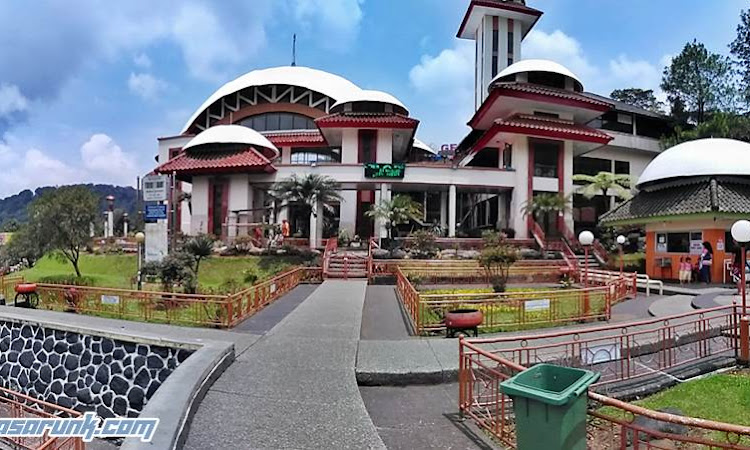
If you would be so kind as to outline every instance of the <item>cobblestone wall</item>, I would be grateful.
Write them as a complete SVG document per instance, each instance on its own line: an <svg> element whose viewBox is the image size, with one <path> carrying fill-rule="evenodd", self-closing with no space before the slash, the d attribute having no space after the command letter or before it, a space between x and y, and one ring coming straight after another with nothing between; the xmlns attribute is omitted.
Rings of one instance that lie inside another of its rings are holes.
<svg viewBox="0 0 750 450"><path fill-rule="evenodd" d="M93 411L103 418L118 416L136 417L154 393L167 378L193 351L189 350L121 341L99 336L93 336L9 322L0 322L0 384L4 387L65 407L83 412Z"/></svg>

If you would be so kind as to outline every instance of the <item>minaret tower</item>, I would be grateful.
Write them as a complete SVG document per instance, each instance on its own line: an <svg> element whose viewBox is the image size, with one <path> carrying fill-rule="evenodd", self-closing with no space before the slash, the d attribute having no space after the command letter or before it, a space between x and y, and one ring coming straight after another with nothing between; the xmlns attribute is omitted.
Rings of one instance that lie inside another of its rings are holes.
<svg viewBox="0 0 750 450"><path fill-rule="evenodd" d="M527 6L525 0L470 0L468 8L457 34L457 38L470 39L476 42L475 57L475 111L480 106L488 94L488 87L492 79L505 68L512 64L521 60L521 42L543 13Z"/></svg>

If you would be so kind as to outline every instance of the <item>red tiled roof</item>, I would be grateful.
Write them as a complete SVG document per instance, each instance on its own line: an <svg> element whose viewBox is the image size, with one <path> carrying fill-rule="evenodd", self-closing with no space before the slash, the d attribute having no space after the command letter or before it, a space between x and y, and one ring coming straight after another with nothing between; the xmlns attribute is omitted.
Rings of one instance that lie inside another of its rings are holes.
<svg viewBox="0 0 750 450"><path fill-rule="evenodd" d="M504 120L497 120L494 125L481 136L471 148L470 152L477 151L483 148L499 133L511 133L542 137L588 142L600 144L606 144L614 138L599 130L567 120L519 114Z"/></svg>
<svg viewBox="0 0 750 450"><path fill-rule="evenodd" d="M416 128L420 121L401 114L393 113L368 113L342 112L321 117L315 120L316 124L321 128L329 127L340 128L353 128L364 127L387 128L398 128L407 129Z"/></svg>
<svg viewBox="0 0 750 450"><path fill-rule="evenodd" d="M500 120L496 121L496 126L500 128L500 131L510 131L517 128L527 129L530 135L535 132L558 133L585 138L581 140L601 141L605 144L614 138L597 129L575 123L571 121L561 119L519 114L504 120Z"/></svg>
<svg viewBox="0 0 750 450"><path fill-rule="evenodd" d="M577 92L529 83L513 82L507 83L499 83L494 86L494 89L519 91L531 94L535 94L554 97L588 103L594 106L604 108L611 109L614 105L610 103L595 99Z"/></svg>
<svg viewBox="0 0 750 450"><path fill-rule="evenodd" d="M286 146L323 146L327 144L326 140L318 130L306 130L302 131L276 132L261 133L267 138L277 147Z"/></svg>
<svg viewBox="0 0 750 450"><path fill-rule="evenodd" d="M275 170L268 159L251 146L243 150L228 151L224 150L204 150L192 152L188 151L180 153L178 156L155 169L159 173L169 173L176 172L177 174L188 175L204 173L225 172L259 172Z"/></svg>

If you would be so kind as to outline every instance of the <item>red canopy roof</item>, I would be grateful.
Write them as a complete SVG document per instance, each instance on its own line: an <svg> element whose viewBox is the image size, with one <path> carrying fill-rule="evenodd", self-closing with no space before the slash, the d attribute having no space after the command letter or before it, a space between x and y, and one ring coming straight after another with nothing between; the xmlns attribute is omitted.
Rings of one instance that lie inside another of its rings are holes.
<svg viewBox="0 0 750 450"><path fill-rule="evenodd" d="M416 128L420 121L401 114L393 113L370 113L348 112L342 112L321 117L315 120L316 124L321 128L361 128L365 127L378 128L388 128L409 129Z"/></svg>
<svg viewBox="0 0 750 450"><path fill-rule="evenodd" d="M322 134L317 130L305 130L303 131L277 132L263 133L266 138L268 138L276 147L287 146L315 147L328 145Z"/></svg>
<svg viewBox="0 0 750 450"><path fill-rule="evenodd" d="M217 173L242 172L272 172L276 170L268 159L252 147L240 150L210 150L186 151L155 169L156 173L170 173L175 172L179 175L191 175Z"/></svg>

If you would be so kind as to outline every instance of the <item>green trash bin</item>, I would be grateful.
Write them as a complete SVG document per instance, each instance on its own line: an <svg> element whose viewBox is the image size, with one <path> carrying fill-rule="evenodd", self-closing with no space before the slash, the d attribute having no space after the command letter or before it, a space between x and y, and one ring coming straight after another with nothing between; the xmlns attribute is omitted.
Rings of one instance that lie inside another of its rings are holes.
<svg viewBox="0 0 750 450"><path fill-rule="evenodd" d="M501 391L513 399L516 425L516 437L518 450L586 449L587 388L600 378L600 374L585 370L558 366L549 364L538 364L501 383Z"/></svg>

